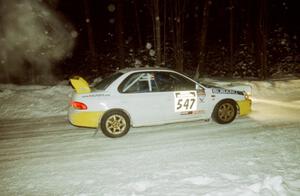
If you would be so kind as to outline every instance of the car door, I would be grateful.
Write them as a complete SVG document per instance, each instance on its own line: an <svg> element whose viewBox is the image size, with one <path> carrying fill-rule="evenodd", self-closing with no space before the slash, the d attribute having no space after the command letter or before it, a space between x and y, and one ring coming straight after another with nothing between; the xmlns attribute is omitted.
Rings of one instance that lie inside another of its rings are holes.
<svg viewBox="0 0 300 196"><path fill-rule="evenodd" d="M192 80L184 76L174 72L155 72L155 80L158 87L158 91L165 94L166 100L168 101L167 105L171 105L172 109L164 113L165 117L171 122L175 122L200 119L205 116L206 107L205 103L206 99L205 89Z"/></svg>
<svg viewBox="0 0 300 196"><path fill-rule="evenodd" d="M171 113L173 107L172 103L171 98L168 93L164 92L159 92L155 83L154 78L154 72L138 72L130 75L121 83L118 89L120 93L120 99L122 102L123 107L130 115L133 126L140 126L160 124L165 123L169 123L170 119L167 114Z"/></svg>

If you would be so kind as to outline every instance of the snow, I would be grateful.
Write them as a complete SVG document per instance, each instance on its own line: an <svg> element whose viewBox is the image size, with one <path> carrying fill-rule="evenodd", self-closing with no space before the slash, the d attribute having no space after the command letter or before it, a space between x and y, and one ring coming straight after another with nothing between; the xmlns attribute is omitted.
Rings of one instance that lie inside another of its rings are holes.
<svg viewBox="0 0 300 196"><path fill-rule="evenodd" d="M109 4L107 8L109 12L113 13L116 9L116 6L113 4Z"/></svg>
<svg viewBox="0 0 300 196"><path fill-rule="evenodd" d="M73 90L65 82L55 86L30 86L0 85L0 187L1 195L79 195L83 196L94 195L173 195L236 196L287 196L300 194L300 123L299 119L300 111L300 79L284 80L256 81L237 81L232 83L251 85L253 94L253 111L250 116L237 119L229 125L220 125L213 122L192 122L140 128L132 128L127 136L117 139L110 139L92 129L74 127L67 122L66 112L69 97Z"/></svg>
<svg viewBox="0 0 300 196"><path fill-rule="evenodd" d="M152 57L156 56L155 55L155 50L151 49L149 51L149 55Z"/></svg>
<svg viewBox="0 0 300 196"><path fill-rule="evenodd" d="M68 107L68 96L73 90L68 86L63 84L55 86L23 86L0 84L0 105L1 115L0 119L8 119L37 118L41 117L61 115L65 115Z"/></svg>
<svg viewBox="0 0 300 196"><path fill-rule="evenodd" d="M109 19L109 23L112 24L116 23L115 22L115 20L116 19L113 18Z"/></svg>
<svg viewBox="0 0 300 196"><path fill-rule="evenodd" d="M148 42L146 43L146 47L149 51L152 47L152 44Z"/></svg>
<svg viewBox="0 0 300 196"><path fill-rule="evenodd" d="M76 31L72 31L71 34L72 39L73 38L77 38L78 36L78 32Z"/></svg>
<svg viewBox="0 0 300 196"><path fill-rule="evenodd" d="M47 2L32 0L12 0L7 2L0 7L1 17L1 30L0 35L1 55L1 64L0 81L8 82L12 79L16 81L23 81L45 83L56 80L52 73L53 65L67 57L73 49L75 43L75 39L78 35L73 26L64 19L61 14L59 14L51 8ZM55 4L53 0L51 4Z"/></svg>

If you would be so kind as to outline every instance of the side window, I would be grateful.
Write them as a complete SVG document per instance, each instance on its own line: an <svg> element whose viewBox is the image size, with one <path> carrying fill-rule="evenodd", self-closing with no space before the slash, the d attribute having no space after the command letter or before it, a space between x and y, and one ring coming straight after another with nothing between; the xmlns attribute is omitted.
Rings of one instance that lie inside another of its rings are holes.
<svg viewBox="0 0 300 196"><path fill-rule="evenodd" d="M170 77L169 73L163 72L156 72L155 75L155 83L157 84L158 90L158 91L162 92L169 91L174 91L174 86L175 82L174 78Z"/></svg>
<svg viewBox="0 0 300 196"><path fill-rule="evenodd" d="M139 93L148 92L150 91L149 84L149 74L147 73L134 73L125 79L118 88L119 92L124 93Z"/></svg>
<svg viewBox="0 0 300 196"><path fill-rule="evenodd" d="M176 90L180 90L178 91L185 90L196 90L196 83L188 79L187 78L180 75L179 74L171 73L171 77L173 77L174 78L176 82L175 81L175 86Z"/></svg>
<svg viewBox="0 0 300 196"><path fill-rule="evenodd" d="M165 72L158 72L156 73L155 74L155 80L159 90L157 90L161 92L170 91L178 91L191 90L195 90L196 86L196 83L180 75L175 73Z"/></svg>

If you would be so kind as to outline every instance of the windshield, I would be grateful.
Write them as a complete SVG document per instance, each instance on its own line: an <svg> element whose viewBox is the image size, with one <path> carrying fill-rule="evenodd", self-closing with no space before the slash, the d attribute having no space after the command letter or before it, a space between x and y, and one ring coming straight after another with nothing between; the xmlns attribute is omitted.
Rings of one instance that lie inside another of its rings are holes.
<svg viewBox="0 0 300 196"><path fill-rule="evenodd" d="M115 73L105 78L95 85L94 88L98 90L104 90L118 78L124 73L118 72L116 73Z"/></svg>

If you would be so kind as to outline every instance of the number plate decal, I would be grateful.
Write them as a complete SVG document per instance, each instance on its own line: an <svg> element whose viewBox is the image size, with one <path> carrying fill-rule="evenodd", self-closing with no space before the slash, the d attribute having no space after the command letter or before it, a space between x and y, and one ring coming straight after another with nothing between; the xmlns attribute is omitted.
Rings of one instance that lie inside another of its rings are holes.
<svg viewBox="0 0 300 196"><path fill-rule="evenodd" d="M197 110L197 95L196 91L176 91L175 93L174 91L175 107L175 112L193 111Z"/></svg>

